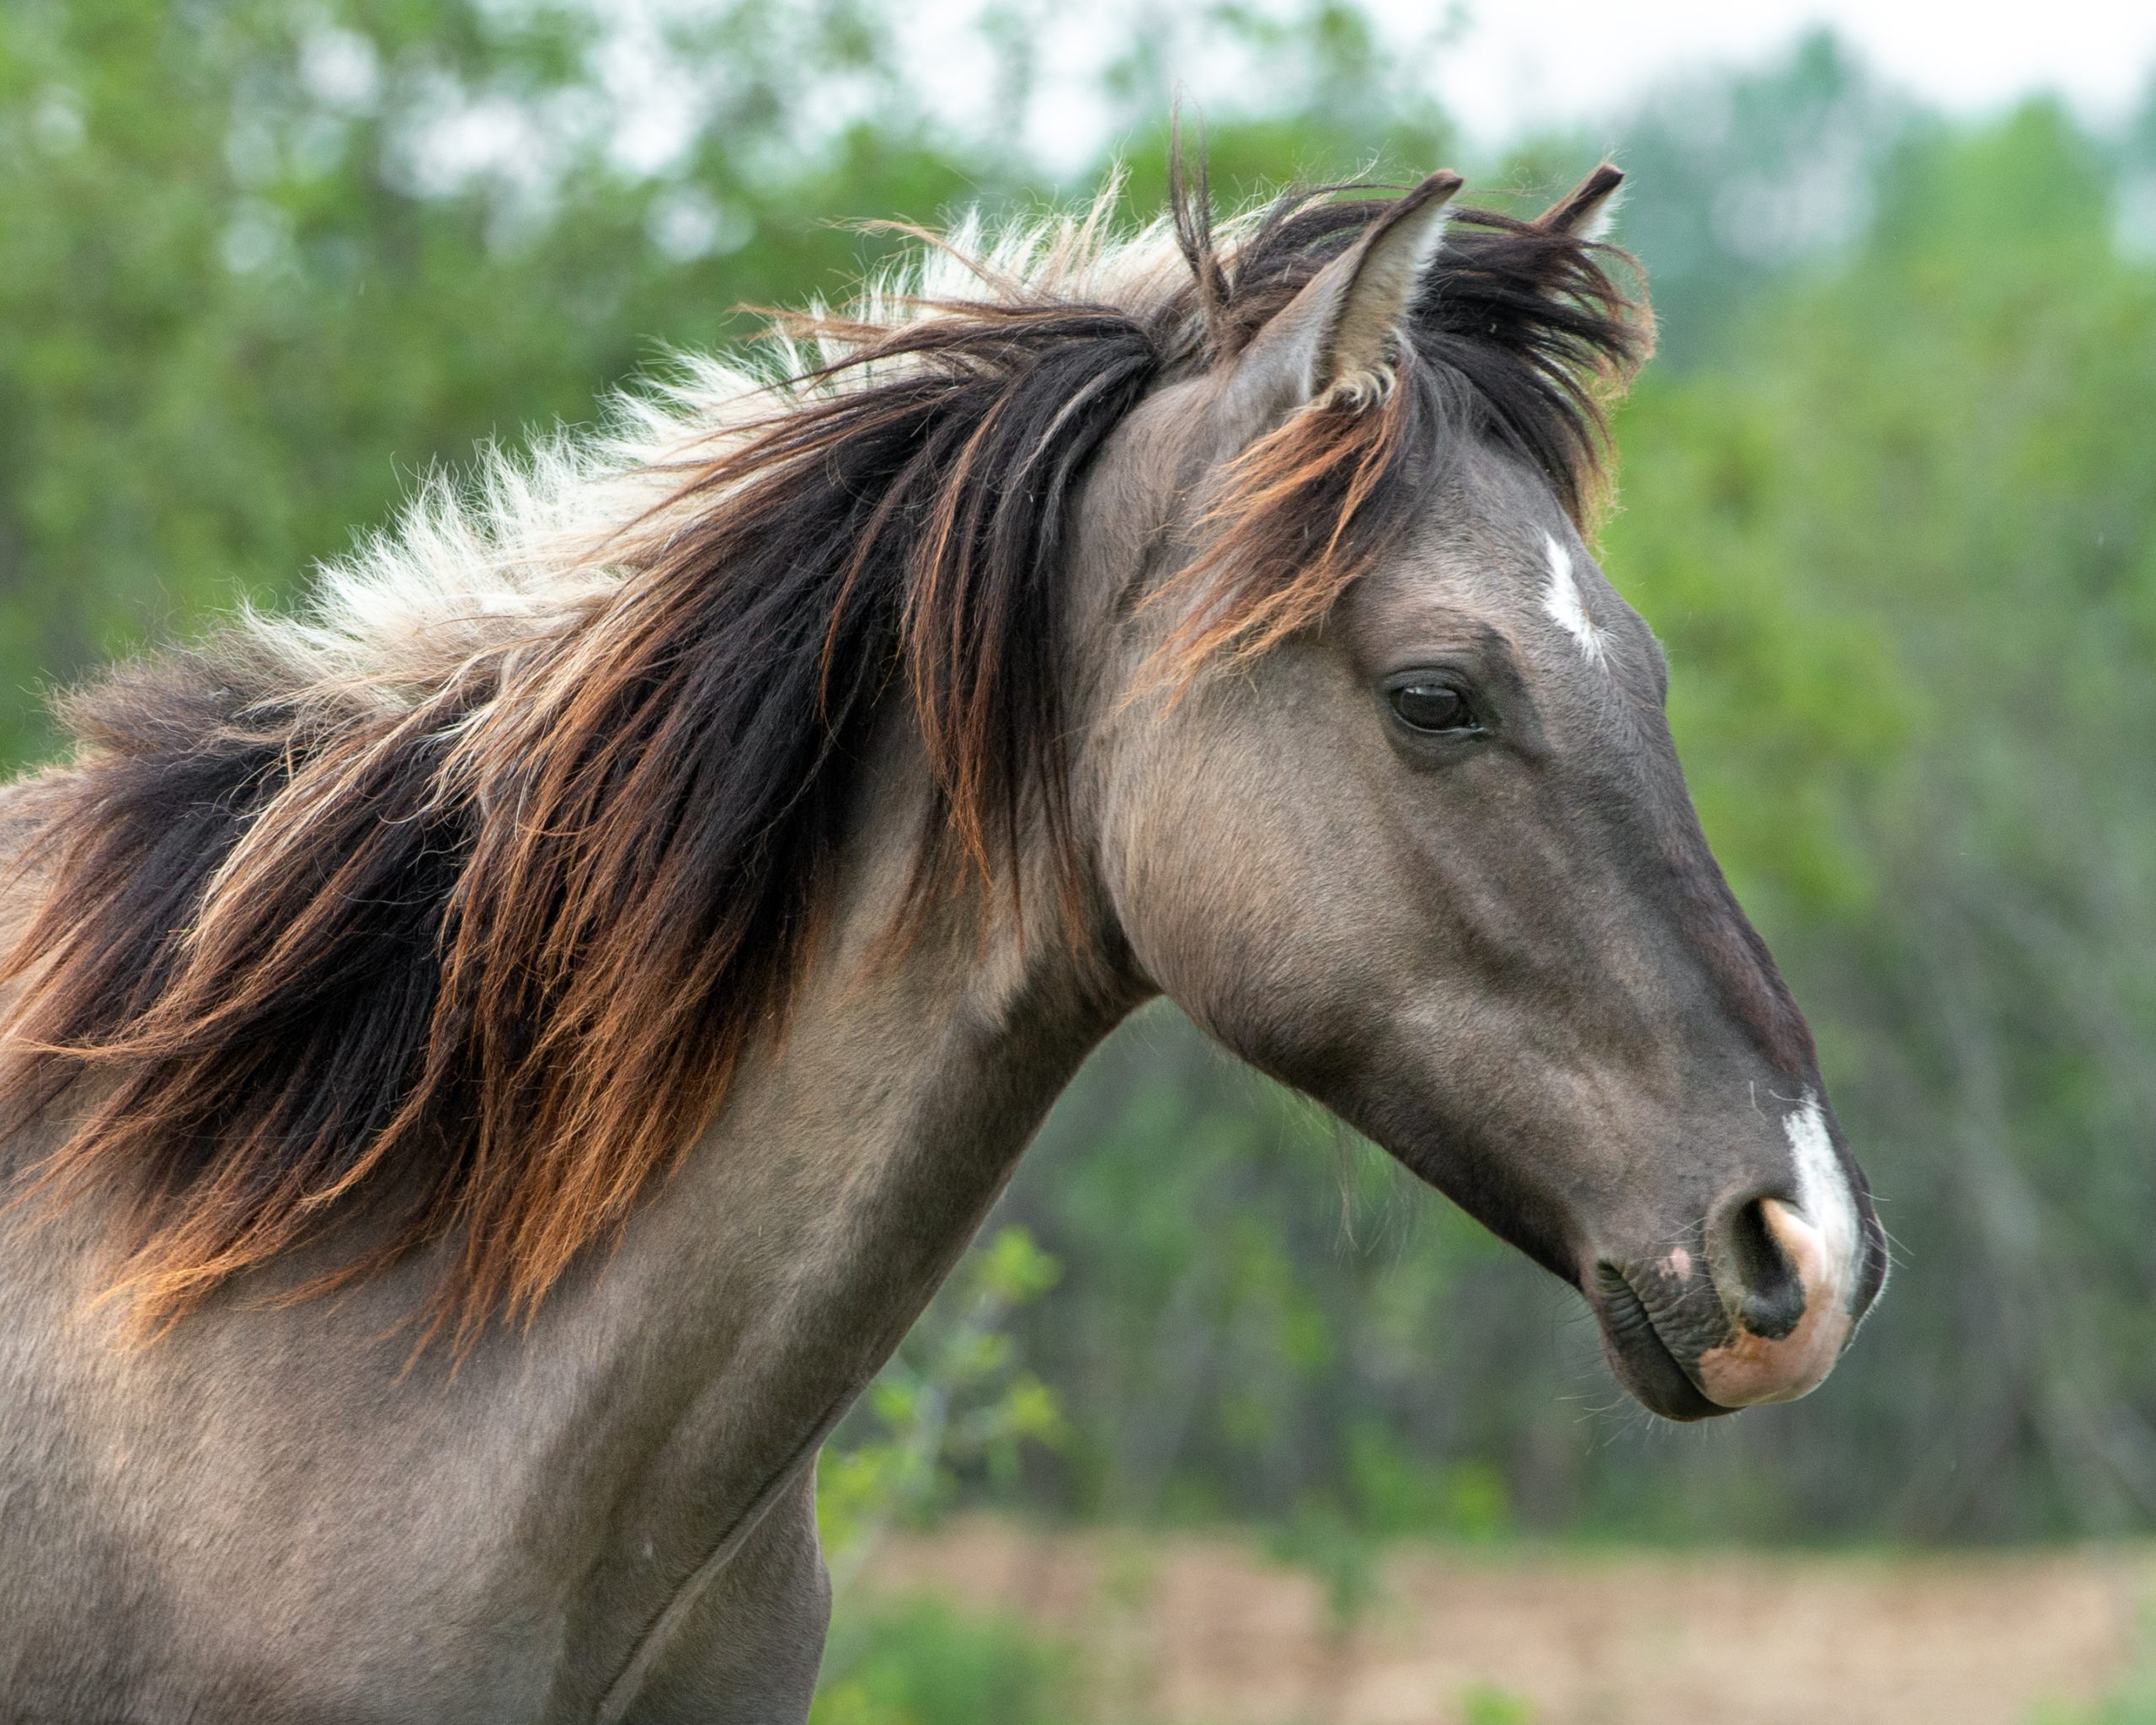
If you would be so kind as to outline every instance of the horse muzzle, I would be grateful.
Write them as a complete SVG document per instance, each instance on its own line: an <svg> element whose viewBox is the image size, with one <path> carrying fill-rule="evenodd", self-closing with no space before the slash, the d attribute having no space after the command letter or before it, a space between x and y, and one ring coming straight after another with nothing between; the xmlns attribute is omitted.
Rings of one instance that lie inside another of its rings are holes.
<svg viewBox="0 0 2156 1725"><path fill-rule="evenodd" d="M1885 1279L1885 1241L1868 1206L1803 1205L1790 1198L1745 1196L1718 1207L1694 1236L1695 1244L1655 1255L1601 1255L1583 1283L1601 1326L1609 1359L1620 1381L1651 1411L1673 1419L1692 1420L1802 1397L1826 1378Z"/></svg>

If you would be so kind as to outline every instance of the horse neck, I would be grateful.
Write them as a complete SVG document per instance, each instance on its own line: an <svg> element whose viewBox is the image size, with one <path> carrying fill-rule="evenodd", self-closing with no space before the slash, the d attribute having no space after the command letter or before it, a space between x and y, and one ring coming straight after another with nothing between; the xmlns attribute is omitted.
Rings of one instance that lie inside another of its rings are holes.
<svg viewBox="0 0 2156 1725"><path fill-rule="evenodd" d="M582 1332L571 1352L611 1362L588 1384L639 1455L614 1455L607 1471L639 1472L657 1525L678 1535L679 1503L750 1503L788 1476L897 1344L974 1232L1047 1108L1093 1046L1141 995L1103 960L1097 937L1075 943L1049 921L1053 889L1027 891L1028 927L1017 926L1006 905L953 904L895 948L888 937L906 886L926 796L926 766L889 761L866 778L878 788L842 859L832 922L798 991L784 1029L749 1058L721 1116L634 1224L620 1252L567 1302L563 1322Z"/></svg>

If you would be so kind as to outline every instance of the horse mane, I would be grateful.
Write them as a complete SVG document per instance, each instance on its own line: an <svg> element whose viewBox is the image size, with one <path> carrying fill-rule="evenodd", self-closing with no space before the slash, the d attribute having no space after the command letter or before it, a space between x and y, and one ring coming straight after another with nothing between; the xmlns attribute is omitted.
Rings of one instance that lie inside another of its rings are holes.
<svg viewBox="0 0 2156 1725"><path fill-rule="evenodd" d="M909 915L943 890L1012 874L1021 834L1038 830L1071 879L1058 585L1072 489L1102 441L1159 382L1224 362L1386 205L1350 189L1298 195L1217 226L1198 197L1134 238L1111 238L1107 198L1081 215L936 238L851 310L784 319L757 371L700 361L620 403L605 435L489 461L470 491L432 479L400 527L323 570L307 607L288 617L245 615L199 644L121 667L61 702L74 755L24 788L34 825L19 863L44 896L0 969L0 1119L18 1125L76 1092L65 1140L31 1172L32 1194L118 1197L125 1253L112 1283L150 1333L365 1204L387 1220L302 1294L348 1284L436 1242L450 1251L427 1323L467 1344L494 1315L526 1318L582 1248L611 1232L714 1117L751 1041L780 1017L811 948L872 726L896 700L910 705L934 781ZM1383 402L1314 407L1248 452L1209 518L1214 547L1185 575L1216 590L1177 640L1174 676L1263 646L1315 617L1412 513L1405 474L1439 414L1513 447L1582 516L1600 483L1603 396L1643 357L1647 321L1591 243L1486 211L1457 215Z"/></svg>

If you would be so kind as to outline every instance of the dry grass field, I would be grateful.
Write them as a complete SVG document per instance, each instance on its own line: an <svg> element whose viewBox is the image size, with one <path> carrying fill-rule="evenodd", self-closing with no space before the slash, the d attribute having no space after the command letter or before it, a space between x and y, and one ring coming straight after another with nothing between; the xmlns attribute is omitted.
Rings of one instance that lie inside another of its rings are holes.
<svg viewBox="0 0 2156 1725"><path fill-rule="evenodd" d="M1631 1725L1712 1720L1721 1725L2024 1724L2077 1712L2116 1687L2139 1653L2144 1604L2156 1583L2156 1555L2141 1548L1942 1556L1621 1553L1423 1550L1387 1558L1361 1608L1344 1621L1312 1574L1269 1559L1258 1544L1225 1538L1140 1539L1106 1534L1049 1534L977 1519L888 1546L867 1580L871 1589L940 1592L968 1608L1016 1612L1079 1648L1105 1712L1184 1725Z"/></svg>

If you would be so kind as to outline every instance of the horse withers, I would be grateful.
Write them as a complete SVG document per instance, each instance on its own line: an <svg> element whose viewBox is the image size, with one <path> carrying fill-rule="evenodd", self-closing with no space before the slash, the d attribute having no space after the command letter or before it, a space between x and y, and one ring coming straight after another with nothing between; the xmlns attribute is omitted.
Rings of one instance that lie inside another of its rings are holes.
<svg viewBox="0 0 2156 1725"><path fill-rule="evenodd" d="M1826 1375L1883 1278L1882 1236L1825 1099L1806 1028L1700 836L1663 720L1663 658L1590 554L1605 399L1645 355L1648 323L1591 229L1619 176L1604 168L1538 222L1450 206L1460 181L1291 199L1217 227L1198 199L1135 239L1109 238L1107 212L938 240L850 314L800 319L759 373L699 364L623 406L612 436L494 467L473 496L430 493L403 531L324 572L311 606L118 670L68 700L73 756L1 795L5 1230L0 1252L0 1689L18 1717L133 1721L799 1721L811 1694L828 1606L812 1515L814 1454L961 1252L1051 1099L1117 1021L1161 993L1249 1062L1320 1099L1588 1298L1620 1378L1655 1412L1688 1419L1804 1394Z"/></svg>

